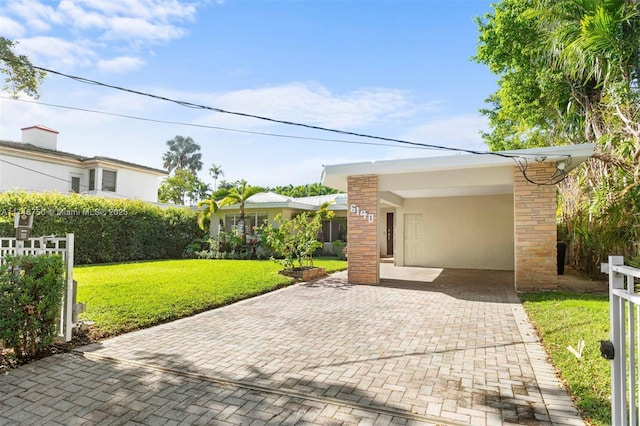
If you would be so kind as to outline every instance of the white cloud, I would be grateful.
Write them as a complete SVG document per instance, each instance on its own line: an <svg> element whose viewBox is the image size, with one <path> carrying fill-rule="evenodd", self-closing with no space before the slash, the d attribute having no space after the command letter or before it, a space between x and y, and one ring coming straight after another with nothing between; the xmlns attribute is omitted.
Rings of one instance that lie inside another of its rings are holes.
<svg viewBox="0 0 640 426"><path fill-rule="evenodd" d="M58 9L60 10L61 14L65 15L67 21L74 27L81 29L92 29L90 28L104 29L108 28L108 23L107 18L102 14L86 10L80 7L75 2L65 0L60 2Z"/></svg>
<svg viewBox="0 0 640 426"><path fill-rule="evenodd" d="M6 16L0 16L0 27L4 36L8 38L13 39L20 37L25 33L25 29L23 25L16 21Z"/></svg>
<svg viewBox="0 0 640 426"><path fill-rule="evenodd" d="M33 64L37 65L54 63L56 70L72 69L78 67L86 67L95 61L96 55L93 50L85 46L80 42L71 42L59 38L42 36L22 39L16 50L27 55Z"/></svg>
<svg viewBox="0 0 640 426"><path fill-rule="evenodd" d="M24 23L26 28L33 32L46 32L50 30L52 23L60 23L59 16L54 8L43 3L31 0L24 0L20 1L11 1L7 6L5 12L21 19Z"/></svg>
<svg viewBox="0 0 640 426"><path fill-rule="evenodd" d="M181 29L172 25L150 22L140 18L122 17L109 18L109 29L103 33L103 38L109 40L130 40L138 43L145 40L152 41L167 41L181 37L185 32Z"/></svg>
<svg viewBox="0 0 640 426"><path fill-rule="evenodd" d="M468 114L464 115L441 117L435 118L424 124L413 128L403 135L400 139L421 143L479 151L487 151L488 149L484 143L480 134L480 130L486 130L488 126L487 120L478 113L477 115ZM449 151L425 151L425 155L433 155L433 153L444 154L449 155L453 153Z"/></svg>
<svg viewBox="0 0 640 426"><path fill-rule="evenodd" d="M123 40L139 44L145 41L166 41L182 37L185 31L176 25L184 21L190 21L195 17L196 7L192 4L179 2L175 0L125 0L116 1L88 0L72 2L65 0L60 3L59 10L64 13L71 24L80 29L96 29L102 31L101 37L107 40Z"/></svg>
<svg viewBox="0 0 640 426"><path fill-rule="evenodd" d="M159 19L164 21L176 19L192 19L195 15L198 2L183 2L175 0L120 0L116 1L110 0L78 0L74 2L88 9L92 9L106 16L127 16L138 17L151 20Z"/></svg>
<svg viewBox="0 0 640 426"><path fill-rule="evenodd" d="M98 61L97 65L98 69L104 72L113 73L124 73L135 70L139 69L144 65L144 61L139 58L124 56L119 57L107 60L102 60Z"/></svg>
<svg viewBox="0 0 640 426"><path fill-rule="evenodd" d="M176 0L64 0L57 2L42 2L31 0L10 0L8 4L0 9L3 33L14 38L19 37L24 53L31 53L30 58L34 63L38 63L40 59L55 58L56 69L60 69L59 64L63 64L67 67L87 66L96 64L100 69L120 72L138 69L143 63L133 60L132 51L160 43L164 43L184 36L186 32L182 25L194 20L200 1L185 2ZM129 54L129 59L119 59L119 65L112 59L102 59L126 50Z"/></svg>
<svg viewBox="0 0 640 426"><path fill-rule="evenodd" d="M418 108L401 91L389 89L362 89L341 94L333 93L320 85L295 82L279 86L235 91L222 94L196 94L189 99L226 110L244 112L250 114L326 127L345 129L361 128L376 122L385 121L405 110ZM263 127L265 123L247 119L232 120L217 113L206 118L217 124L242 123L256 127Z"/></svg>

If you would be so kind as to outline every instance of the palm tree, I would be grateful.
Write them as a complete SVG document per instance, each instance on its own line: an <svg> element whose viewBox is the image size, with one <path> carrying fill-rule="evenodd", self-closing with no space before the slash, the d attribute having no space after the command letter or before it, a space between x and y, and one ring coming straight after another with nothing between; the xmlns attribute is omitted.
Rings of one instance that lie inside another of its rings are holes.
<svg viewBox="0 0 640 426"><path fill-rule="evenodd" d="M170 172L175 169L189 170L195 175L201 170L203 165L201 160L200 145L195 142L191 137L185 137L178 135L175 138L166 142L169 149L163 156L164 166L162 166Z"/></svg>
<svg viewBox="0 0 640 426"><path fill-rule="evenodd" d="M599 151L595 157L614 169L619 167L632 176L632 183L625 191L640 183L640 126L637 117L640 110L637 85L640 71L640 3L632 0L614 0L606 1L574 0L570 2L543 2L542 24L555 30L550 32L548 39L551 53L548 63L562 71L572 83L572 101L579 105L584 127L582 139L598 142ZM599 172L603 176L610 176L610 171ZM616 141L626 141L623 145Z"/></svg>
<svg viewBox="0 0 640 426"><path fill-rule="evenodd" d="M206 205L206 209L198 211L197 222L201 230L205 230L206 221L210 221L213 214L218 214L221 208L228 204L230 201L225 200L226 192L220 190L213 193L210 199L201 201L196 205L200 208ZM224 220L222 214L219 217L219 222L218 235L220 248L224 247L226 243L224 235ZM210 235L211 233L211 224L210 226Z"/></svg>
<svg viewBox="0 0 640 426"><path fill-rule="evenodd" d="M256 194L264 191L264 188L255 186L248 185L246 180L237 181L237 185L229 189L221 189L216 192L222 196L221 201L224 205L231 204L239 204L240 216L238 224L238 227L242 236L243 245L247 243L247 231L244 225L245 213L245 203L247 199Z"/></svg>
<svg viewBox="0 0 640 426"><path fill-rule="evenodd" d="M217 190L217 181L220 176L224 176L224 173L221 166L220 165L212 164L210 168L209 169L209 173L214 180L214 186L213 191Z"/></svg>

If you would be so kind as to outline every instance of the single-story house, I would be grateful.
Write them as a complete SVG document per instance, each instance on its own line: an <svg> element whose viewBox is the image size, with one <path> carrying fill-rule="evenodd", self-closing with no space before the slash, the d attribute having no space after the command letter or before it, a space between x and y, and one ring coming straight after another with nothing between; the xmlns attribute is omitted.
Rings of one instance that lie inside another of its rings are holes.
<svg viewBox="0 0 640 426"><path fill-rule="evenodd" d="M77 193L116 198L129 198L152 202L157 202L159 179L168 176L167 171L106 157L86 157L57 150L57 137L60 132L38 124L36 126L22 128L22 142L0 140L0 191L19 189L38 192L55 191L62 193Z"/></svg>
<svg viewBox="0 0 640 426"><path fill-rule="evenodd" d="M350 283L380 284L380 257L392 256L396 266L414 266L487 270L513 270L517 290L557 289L557 269L556 180L591 156L595 147L591 144L510 151L483 155L470 154L330 165L324 166L321 182L325 185L348 193L347 247L349 259L348 274Z"/></svg>
<svg viewBox="0 0 640 426"><path fill-rule="evenodd" d="M343 193L304 197L289 197L271 192L262 192L249 197L245 203L245 225L249 239L256 237L256 231L253 227L259 227L266 221L276 227L275 216L281 213L283 219L290 220L294 215L305 211L310 212L317 211L322 204L329 202L329 210L334 212L334 218L323 222L322 237L326 251L330 251L331 243L336 240L346 241L347 194ZM220 231L220 218L222 218L225 232L231 232L237 228L240 217L239 204L233 204L221 208L217 214L213 214L211 218L211 236L217 236Z"/></svg>

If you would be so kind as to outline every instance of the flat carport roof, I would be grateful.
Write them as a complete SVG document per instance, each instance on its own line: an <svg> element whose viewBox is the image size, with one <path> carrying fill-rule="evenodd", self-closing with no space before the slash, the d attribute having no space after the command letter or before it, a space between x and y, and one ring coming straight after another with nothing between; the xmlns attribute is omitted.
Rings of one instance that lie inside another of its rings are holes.
<svg viewBox="0 0 640 426"><path fill-rule="evenodd" d="M350 163L323 166L322 184L347 192L347 180L349 176L362 175L377 175L381 202L390 205L396 205L406 198L445 197L504 194L513 193L513 167L519 165L524 168L533 163L562 163L567 173L592 156L594 144L573 145L498 152L494 153L468 154Z"/></svg>

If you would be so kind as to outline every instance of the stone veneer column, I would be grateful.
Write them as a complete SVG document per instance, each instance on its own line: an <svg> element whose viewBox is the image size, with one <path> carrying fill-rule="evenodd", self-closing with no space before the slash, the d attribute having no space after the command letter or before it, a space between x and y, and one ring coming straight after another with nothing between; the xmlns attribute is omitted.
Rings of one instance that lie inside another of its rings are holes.
<svg viewBox="0 0 640 426"><path fill-rule="evenodd" d="M349 209L347 226L348 282L354 284L379 284L379 256L377 236L379 207L378 186L378 176L374 175L348 176L348 197ZM351 211L352 207L356 211ZM363 211L367 213L363 216Z"/></svg>
<svg viewBox="0 0 640 426"><path fill-rule="evenodd" d="M517 291L546 290L552 290L557 289L557 237L556 216L557 202L555 185L538 185L528 182L518 168L514 168L514 200L515 254L515 285ZM526 172L529 179L538 182L549 178L556 170L556 163L535 163L529 165Z"/></svg>

